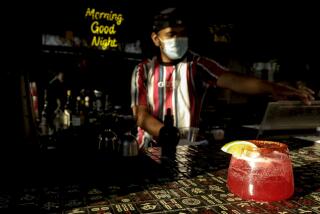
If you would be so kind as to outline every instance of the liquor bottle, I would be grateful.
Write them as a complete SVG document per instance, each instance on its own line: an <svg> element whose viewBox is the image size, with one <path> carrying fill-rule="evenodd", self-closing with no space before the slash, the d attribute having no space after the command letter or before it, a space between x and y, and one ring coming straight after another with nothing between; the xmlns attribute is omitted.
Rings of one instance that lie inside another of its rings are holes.
<svg viewBox="0 0 320 214"><path fill-rule="evenodd" d="M70 121L72 121L71 117L72 113L71 106L72 101L71 100L71 90L67 90L67 97L66 102L64 107L63 116L63 129L67 129L71 126L72 122Z"/></svg>
<svg viewBox="0 0 320 214"><path fill-rule="evenodd" d="M109 111L111 106L110 105L109 95L107 93L105 96L105 100L104 111L107 112Z"/></svg>
<svg viewBox="0 0 320 214"><path fill-rule="evenodd" d="M160 129L159 138L159 144L162 148L162 156L165 157L174 157L176 152L176 147L179 142L180 138L180 134L178 129L174 126L174 119L170 108L168 108L164 119L164 126Z"/></svg>
<svg viewBox="0 0 320 214"><path fill-rule="evenodd" d="M83 125L83 109L82 105L81 98L82 97L78 96L76 98L75 108L73 112L72 113L72 126L75 127L81 127L79 126Z"/></svg>
<svg viewBox="0 0 320 214"><path fill-rule="evenodd" d="M48 112L48 107L47 94L47 90L45 90L44 93L44 102L43 109L41 113L41 120L40 125L39 129L40 127L40 133L41 131L40 135L43 136L47 136L49 133L49 127L47 119L48 115L47 110Z"/></svg>
<svg viewBox="0 0 320 214"><path fill-rule="evenodd" d="M103 93L101 91L95 90L94 91L96 110L97 111L99 115L100 114L103 112L102 105L103 107L102 102L102 95Z"/></svg>
<svg viewBox="0 0 320 214"><path fill-rule="evenodd" d="M61 101L60 99L57 99L57 107L54 112L54 124L55 132L58 132L62 130L63 126L63 112Z"/></svg>
<svg viewBox="0 0 320 214"><path fill-rule="evenodd" d="M53 146L55 142L54 133L54 127L52 127L52 124L49 124L49 118L50 116L48 108L48 103L47 90L45 90L44 93L44 103L43 108L41 114L40 131L40 145L41 149L48 149L52 148L52 144Z"/></svg>
<svg viewBox="0 0 320 214"><path fill-rule="evenodd" d="M73 103L71 102L73 102L72 98L72 94L71 90L67 90L67 96L65 105L69 110L70 108L70 112L72 108L73 110Z"/></svg>
<svg viewBox="0 0 320 214"><path fill-rule="evenodd" d="M84 122L86 125L91 122L89 120L90 104L90 98L87 94L84 99L85 100L84 105L83 114L84 118Z"/></svg>

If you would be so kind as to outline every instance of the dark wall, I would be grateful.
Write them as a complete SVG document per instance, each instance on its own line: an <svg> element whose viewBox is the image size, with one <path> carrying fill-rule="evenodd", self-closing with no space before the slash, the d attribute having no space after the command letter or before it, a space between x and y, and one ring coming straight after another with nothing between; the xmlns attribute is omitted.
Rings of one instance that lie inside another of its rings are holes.
<svg viewBox="0 0 320 214"><path fill-rule="evenodd" d="M319 36L312 13L307 16L297 16L296 8L284 11L272 4L270 10L267 5L256 7L247 8L243 5L220 5L215 3L213 7L204 1L200 1L195 4L183 4L190 23L191 34L190 43L191 48L199 53L213 57L222 62L226 61L230 58L235 58L247 64L259 61L266 61L276 58L281 65L281 72L278 76L279 80L288 80L303 79L317 86L318 64L315 54L319 47ZM150 28L153 13L161 8L173 6L183 6L177 1L166 1L156 2L152 5L130 1L112 1L97 0L93 1L48 1L43 8L45 25L41 25L43 33L55 33L63 35L67 29L74 31L76 35L85 37L89 35L88 24L84 18L84 12L88 6L103 9L113 9L124 14L125 18L123 29L118 35L121 41L130 42L138 39L142 41L143 54L136 56L136 59L152 56L152 44L150 40ZM129 86L132 69L138 61L129 60L130 56L117 52L106 52L101 57L101 52L83 53L72 57L64 55L43 55L43 66L34 76L39 79L43 78L47 81L50 77L49 69L56 64L63 65L72 78L73 87L84 85L101 88L116 94L124 98L119 100L127 104L129 98ZM219 23L233 23L239 20L243 23L234 24L231 33L231 42L227 44L219 44L214 42L208 28ZM82 60L87 60L87 66L82 70L78 68ZM244 15L249 18L243 19Z"/></svg>
<svg viewBox="0 0 320 214"><path fill-rule="evenodd" d="M149 55L150 42L148 29L153 12L167 6L179 6L178 1L158 1L150 3L125 0L79 0L64 1L50 0L42 3L39 8L38 2L32 5L29 0L18 6L15 0L11 5L14 9L12 14L19 20L19 25L10 20L10 16L6 16L2 34L4 59L2 63L3 70L1 87L4 94L4 117L2 121L5 126L2 133L14 142L19 142L22 138L22 104L20 90L20 78L24 75L38 81L40 88L44 88L51 76L50 67L64 67L71 75L80 72L77 66L81 60L86 59L90 62L82 80L76 79L70 80L70 84L74 86L84 84L90 85L95 84L96 87L105 87L109 91L115 94L114 98L116 102L126 105L130 102L129 89L129 83L132 70L137 61L129 60L123 55L114 53L106 54L102 57L99 53L85 53L80 56L42 54L41 37L43 33L63 34L67 30L73 30L80 35L85 35L88 31L83 29L83 9L89 6L105 8L113 7L118 8L129 17L125 23L126 31L121 35L123 39L128 41L142 38L144 48ZM193 23L192 47L196 49L201 53L224 58L231 57L237 57L241 60L251 62L258 60L266 60L276 57L284 65L280 79L304 79L319 88L320 84L318 54L319 47L318 16L317 7L309 3L295 5L291 2L283 7L270 3L266 5L247 5L231 3L224 4L216 2L197 1L196 3L182 3ZM221 46L212 43L207 27L209 24L222 23L234 23L238 22L241 24L235 24L231 45ZM309 65L309 70L304 66Z"/></svg>

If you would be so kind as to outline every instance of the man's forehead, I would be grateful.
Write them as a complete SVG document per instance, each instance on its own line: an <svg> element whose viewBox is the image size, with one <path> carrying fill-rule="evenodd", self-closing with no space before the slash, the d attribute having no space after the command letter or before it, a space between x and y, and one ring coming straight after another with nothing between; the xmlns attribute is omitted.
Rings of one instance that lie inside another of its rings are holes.
<svg viewBox="0 0 320 214"><path fill-rule="evenodd" d="M186 30L187 29L183 26L175 26L173 27L167 27L159 31L159 33L164 33L177 32L175 33L185 32Z"/></svg>

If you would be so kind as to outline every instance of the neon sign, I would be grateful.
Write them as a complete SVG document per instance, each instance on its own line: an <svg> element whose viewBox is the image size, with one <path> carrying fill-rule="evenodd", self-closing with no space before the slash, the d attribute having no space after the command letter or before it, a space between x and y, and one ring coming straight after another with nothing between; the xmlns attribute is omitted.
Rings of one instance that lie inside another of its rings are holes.
<svg viewBox="0 0 320 214"><path fill-rule="evenodd" d="M85 18L91 19L92 23L90 25L90 30L93 35L93 37L91 41L91 46L100 47L101 47L102 50L106 50L110 48L114 48L118 47L118 42L115 36L117 33L117 27L119 27L122 23L124 21L123 14L119 13L116 13L112 11L107 12L99 11L93 8L87 8L85 15Z"/></svg>

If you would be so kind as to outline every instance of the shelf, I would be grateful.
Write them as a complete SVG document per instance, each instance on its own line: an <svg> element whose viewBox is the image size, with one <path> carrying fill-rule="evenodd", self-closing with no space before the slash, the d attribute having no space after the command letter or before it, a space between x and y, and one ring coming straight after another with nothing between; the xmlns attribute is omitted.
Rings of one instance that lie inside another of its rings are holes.
<svg viewBox="0 0 320 214"><path fill-rule="evenodd" d="M41 49L41 53L46 54L60 55L81 56L92 56L104 58L115 57L122 57L128 60L140 61L142 58L142 54L130 53L112 50L101 50L93 49L85 47L74 47L58 46L42 45Z"/></svg>

